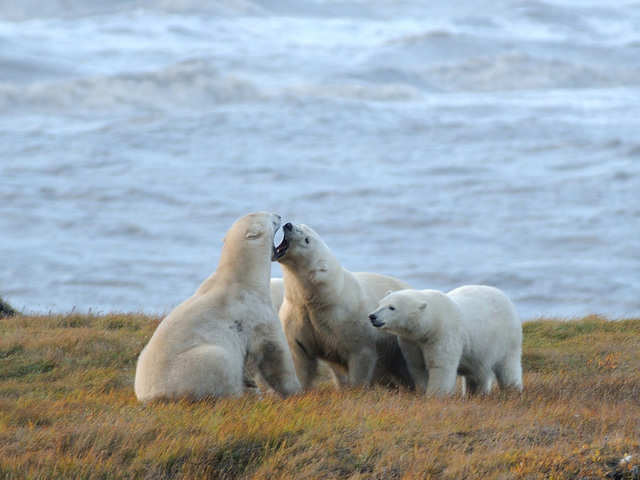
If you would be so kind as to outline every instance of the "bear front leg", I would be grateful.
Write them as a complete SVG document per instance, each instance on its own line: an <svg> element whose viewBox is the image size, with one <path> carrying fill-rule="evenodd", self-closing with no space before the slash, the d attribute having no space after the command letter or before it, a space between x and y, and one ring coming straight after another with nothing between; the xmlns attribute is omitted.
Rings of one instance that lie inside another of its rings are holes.
<svg viewBox="0 0 640 480"><path fill-rule="evenodd" d="M371 383L377 359L377 355L375 351L367 350L363 350L359 352L351 354L348 359L348 371L349 383L351 387L360 386L369 386Z"/></svg>
<svg viewBox="0 0 640 480"><path fill-rule="evenodd" d="M453 394L455 391L457 372L462 352L462 346L441 338L441 342L434 344L427 344L422 347L422 352L428 371L428 381L426 395L444 396Z"/></svg>
<svg viewBox="0 0 640 480"><path fill-rule="evenodd" d="M436 341L430 342L421 346L424 360L428 370L429 377L427 387L426 395L444 396L453 394L455 392L457 373L462 355L462 344L453 337L442 336Z"/></svg>
<svg viewBox="0 0 640 480"><path fill-rule="evenodd" d="M261 346L261 351L259 355L258 369L262 377L266 383L283 397L291 395L300 391L301 387L296 375L294 365L290 354L284 345L284 338L282 342L272 340L264 340Z"/></svg>
<svg viewBox="0 0 640 480"><path fill-rule="evenodd" d="M410 341L398 337L398 343L407 365L407 367L415 385L416 391L423 393L426 392L428 381L428 373L420 346Z"/></svg>
<svg viewBox="0 0 640 480"><path fill-rule="evenodd" d="M306 390L311 387L317 375L318 367L318 361L312 329L305 318L301 318L297 311L292 308L290 303L285 299L280 309L279 313L282 323L282 325L290 351L296 374L303 390Z"/></svg>
<svg viewBox="0 0 640 480"><path fill-rule="evenodd" d="M304 345L304 343L298 339L294 338L288 340L295 371L303 390L309 389L317 376L318 366L318 358L312 355L310 347Z"/></svg>
<svg viewBox="0 0 640 480"><path fill-rule="evenodd" d="M279 324L274 321L272 324L263 324L256 327L253 332L253 337L248 346L248 357L252 359L260 375L269 386L282 396L287 396L298 392L301 388L295 370L291 354L287 347L287 343L284 333L281 329Z"/></svg>
<svg viewBox="0 0 640 480"><path fill-rule="evenodd" d="M457 368L443 367L431 367L429 370L429 378L426 391L426 394L430 396L447 396L452 394L455 392L456 380L456 372Z"/></svg>

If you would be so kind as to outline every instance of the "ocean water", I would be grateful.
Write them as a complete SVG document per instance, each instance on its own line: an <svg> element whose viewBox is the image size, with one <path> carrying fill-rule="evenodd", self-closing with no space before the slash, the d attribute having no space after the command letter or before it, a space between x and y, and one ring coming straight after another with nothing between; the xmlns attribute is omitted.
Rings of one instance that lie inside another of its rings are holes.
<svg viewBox="0 0 640 480"><path fill-rule="evenodd" d="M166 312L193 292L216 266L224 232L237 217L255 210L271 210L315 228L348 270L380 272L404 278L417 288L450 289L466 283L494 284L508 293L524 319L550 315L568 317L594 313L616 317L640 315L640 2L568 0L423 2L408 0L139 0L0 0L0 297L28 312L110 311Z"/></svg>

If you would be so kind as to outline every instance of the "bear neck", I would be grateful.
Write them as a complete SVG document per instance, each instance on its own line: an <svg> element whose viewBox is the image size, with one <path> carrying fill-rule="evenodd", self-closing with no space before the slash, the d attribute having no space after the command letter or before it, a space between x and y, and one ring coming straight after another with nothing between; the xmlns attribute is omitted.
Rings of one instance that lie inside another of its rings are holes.
<svg viewBox="0 0 640 480"><path fill-rule="evenodd" d="M336 266L337 261L332 258L328 258L326 264L327 271L323 272L319 272L308 267L301 267L294 263L281 263L282 267L285 287L285 297L296 304L302 303L319 307L328 304L334 304L336 296L338 296L342 290L344 283L344 273L339 264Z"/></svg>
<svg viewBox="0 0 640 480"><path fill-rule="evenodd" d="M457 306L444 292L431 291L427 298L428 309L431 309L428 322L419 322L425 339L434 339L446 332L458 332L461 316L460 310Z"/></svg>
<svg viewBox="0 0 640 480"><path fill-rule="evenodd" d="M271 265L270 252L264 252L247 249L239 249L235 246L224 244L217 268L212 278L214 284L221 281L228 285L236 284L241 286L245 289L250 289L270 298L270 285Z"/></svg>

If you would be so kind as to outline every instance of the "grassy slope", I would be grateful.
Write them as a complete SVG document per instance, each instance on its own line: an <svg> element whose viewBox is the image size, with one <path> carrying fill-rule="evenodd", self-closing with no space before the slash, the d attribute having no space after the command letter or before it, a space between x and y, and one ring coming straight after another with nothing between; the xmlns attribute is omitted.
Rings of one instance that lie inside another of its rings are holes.
<svg viewBox="0 0 640 480"><path fill-rule="evenodd" d="M525 391L522 395L496 391L484 398L426 399L407 392L391 392L380 389L341 391L326 387L283 401L272 396L223 399L218 401L161 403L143 407L136 402L132 387L136 357L159 321L142 315L71 316L10 317L0 320L0 478L131 478L235 478L239 476L262 478L605 478L636 478L640 454L640 319L612 322L592 317L570 322L538 321L525 323L524 348ZM613 465L626 454L633 454L631 462L622 468Z"/></svg>

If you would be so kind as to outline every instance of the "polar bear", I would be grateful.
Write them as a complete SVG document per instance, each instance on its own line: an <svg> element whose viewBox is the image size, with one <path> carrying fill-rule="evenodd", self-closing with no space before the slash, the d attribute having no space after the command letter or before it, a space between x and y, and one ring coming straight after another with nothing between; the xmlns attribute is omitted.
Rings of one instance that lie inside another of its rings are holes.
<svg viewBox="0 0 640 480"><path fill-rule="evenodd" d="M378 308L368 316L371 324L383 331L389 332L398 336L417 388L429 394L449 395L455 390L456 374L464 375L470 393L488 393L491 388L494 373L501 388L509 387L522 391L521 351L522 347L522 327L513 305L504 293L493 287L470 284L445 293L435 290L401 290L389 294L380 301Z"/></svg>
<svg viewBox="0 0 640 480"><path fill-rule="evenodd" d="M264 211L247 215L237 220L226 234L218 266L215 272L200 285L195 294L176 307L160 324L139 356L135 378L135 393L140 402L161 398L169 399L181 397L197 398L237 395L244 391L243 376L248 369L259 372L266 383L283 396L297 392L300 388L283 331L273 308L270 293L270 274L272 257L274 253L273 237L281 222L280 216Z"/></svg>
<svg viewBox="0 0 640 480"><path fill-rule="evenodd" d="M276 248L275 257L282 266L284 281L284 300L280 309L280 317L291 351L297 374L303 388L309 388L317 374L318 360L326 361L332 372L337 386L352 386L369 385L373 381L384 384L394 384L413 388L413 383L395 336L379 330L362 320L384 295L386 291L408 288L407 284L394 278L370 273L353 273L343 268L317 233L307 226L288 223L283 226L284 235L281 244Z"/></svg>

